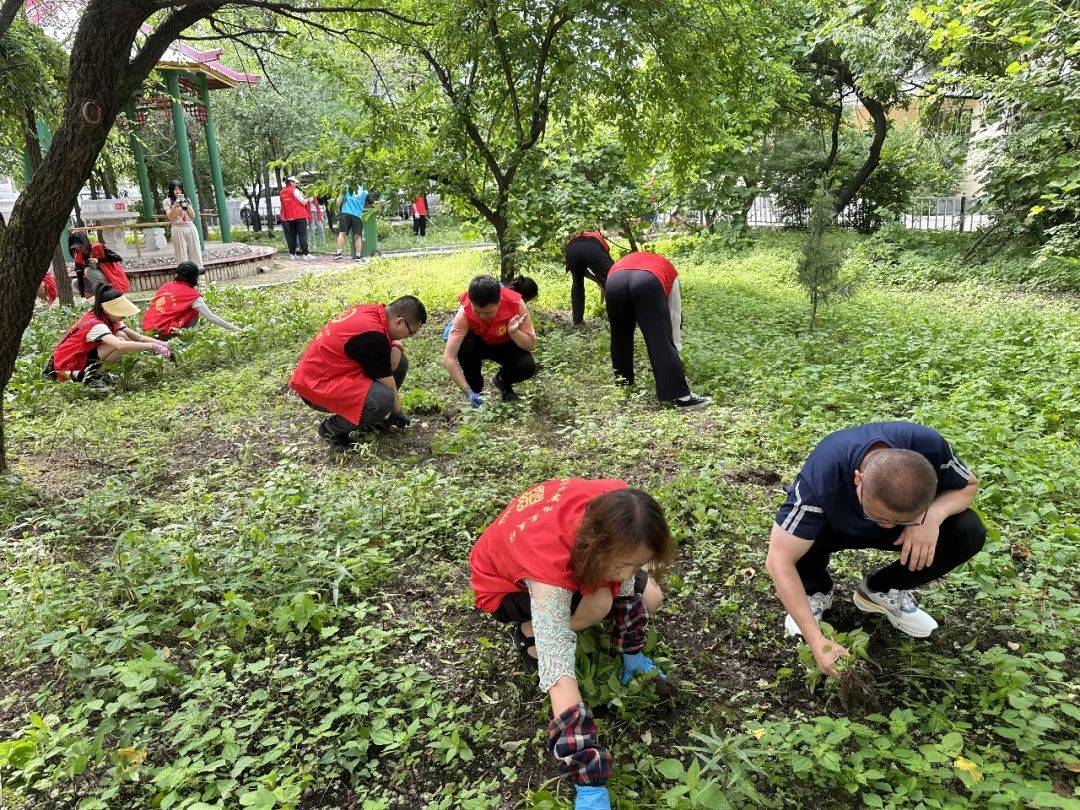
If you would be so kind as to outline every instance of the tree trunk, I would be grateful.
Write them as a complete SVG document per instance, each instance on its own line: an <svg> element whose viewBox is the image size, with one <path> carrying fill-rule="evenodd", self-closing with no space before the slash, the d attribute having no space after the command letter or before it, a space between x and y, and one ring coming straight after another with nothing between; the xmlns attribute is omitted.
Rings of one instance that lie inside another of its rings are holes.
<svg viewBox="0 0 1080 810"><path fill-rule="evenodd" d="M874 132L867 158L843 191L838 196L835 207L835 214L839 215L851 202L865 183L880 164L881 150L888 131L888 121L885 106L879 101L871 97L864 97L860 95L859 98L871 116L873 122Z"/></svg>
<svg viewBox="0 0 1080 810"><path fill-rule="evenodd" d="M274 216L272 202L272 198L270 182L269 168L264 164L263 171L263 179L267 217L267 232L272 236L274 229Z"/></svg>
<svg viewBox="0 0 1080 810"><path fill-rule="evenodd" d="M506 217L497 214L492 224L494 226L499 255L500 269L500 280L505 283L513 281L517 274L519 258L518 253L519 240L514 233Z"/></svg>

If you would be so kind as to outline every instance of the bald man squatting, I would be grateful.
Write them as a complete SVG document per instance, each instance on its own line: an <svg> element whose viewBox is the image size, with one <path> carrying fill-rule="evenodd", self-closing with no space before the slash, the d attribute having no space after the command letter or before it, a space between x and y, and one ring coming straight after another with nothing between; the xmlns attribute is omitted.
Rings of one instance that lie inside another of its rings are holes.
<svg viewBox="0 0 1080 810"><path fill-rule="evenodd" d="M971 508L979 482L936 430L910 422L880 422L840 430L825 437L810 454L778 512L771 532L766 566L788 615L784 622L789 635L803 635L823 673L836 675L835 662L848 651L822 633L818 625L823 613L831 607L835 587L828 570L829 556L838 550L870 548L900 552L898 561L866 575L855 587L854 603L861 611L883 614L896 628L913 637L926 638L938 628L937 622L918 606L912 591L945 575L976 555L984 546L986 531L978 515Z"/></svg>

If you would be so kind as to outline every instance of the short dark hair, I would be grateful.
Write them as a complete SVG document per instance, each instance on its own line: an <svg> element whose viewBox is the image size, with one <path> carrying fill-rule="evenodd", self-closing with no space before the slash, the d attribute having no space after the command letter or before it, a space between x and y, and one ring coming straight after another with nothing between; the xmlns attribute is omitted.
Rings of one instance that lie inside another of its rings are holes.
<svg viewBox="0 0 1080 810"><path fill-rule="evenodd" d="M908 449L886 448L871 453L861 467L863 501L871 500L882 505L895 514L908 515L923 511L930 505L936 496L938 487L937 473L928 459L918 452Z"/></svg>
<svg viewBox="0 0 1080 810"><path fill-rule="evenodd" d="M416 297L412 295L406 295L400 297L392 302L387 307L387 311L393 318L402 317L411 324L419 326L427 323L427 313L425 305Z"/></svg>
<svg viewBox="0 0 1080 810"><path fill-rule="evenodd" d="M177 267L176 280L188 284L193 287L197 285L199 276L202 272L194 262L188 261L180 263Z"/></svg>
<svg viewBox="0 0 1080 810"><path fill-rule="evenodd" d="M612 566L612 562L630 556L640 547L647 547L653 554L653 566L660 572L674 560L675 546L662 508L654 498L640 489L625 488L600 495L589 502L577 531L571 555L571 562L575 581L582 589L595 589L605 581L605 574Z"/></svg>
<svg viewBox="0 0 1080 810"><path fill-rule="evenodd" d="M93 312L100 320L107 321L111 319L102 307L104 303L120 298L123 294L108 284L104 284L96 288L94 296Z"/></svg>
<svg viewBox="0 0 1080 810"><path fill-rule="evenodd" d="M474 307L482 307L500 302L501 297L501 286L499 281L490 275L480 275L472 279L468 287L467 296Z"/></svg>
<svg viewBox="0 0 1080 810"><path fill-rule="evenodd" d="M539 291L536 281L527 276L518 276L506 286L520 294L526 303L530 302L538 297Z"/></svg>

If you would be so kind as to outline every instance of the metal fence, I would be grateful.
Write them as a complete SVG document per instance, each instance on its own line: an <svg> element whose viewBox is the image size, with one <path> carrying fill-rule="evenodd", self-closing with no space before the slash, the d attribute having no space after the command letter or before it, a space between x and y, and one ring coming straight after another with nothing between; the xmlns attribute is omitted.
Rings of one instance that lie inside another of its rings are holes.
<svg viewBox="0 0 1080 810"><path fill-rule="evenodd" d="M932 196L915 198L909 210L899 218L908 229L939 231L974 231L989 224L989 218L980 212L982 199L963 196ZM775 198L768 196L756 197L748 212L748 224L753 226L772 227L799 226L806 223L795 218L785 216L776 206ZM852 210L852 206L858 206L860 201L856 201L837 218L841 225L849 225L858 212Z"/></svg>

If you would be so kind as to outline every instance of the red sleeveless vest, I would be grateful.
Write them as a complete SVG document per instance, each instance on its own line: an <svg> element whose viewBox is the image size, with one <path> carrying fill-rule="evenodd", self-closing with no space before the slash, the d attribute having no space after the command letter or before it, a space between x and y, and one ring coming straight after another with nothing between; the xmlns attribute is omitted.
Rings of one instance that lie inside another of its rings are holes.
<svg viewBox="0 0 1080 810"><path fill-rule="evenodd" d="M476 607L490 613L496 611L505 595L525 590L524 580L531 580L575 591L582 590L572 575L571 555L576 534L589 502L600 495L628 487L625 482L613 479L592 480L578 479L560 479L537 484L515 498L480 536L470 554L470 584L474 592ZM617 593L620 583L604 583Z"/></svg>
<svg viewBox="0 0 1080 810"><path fill-rule="evenodd" d="M119 292L124 293L130 291L130 283L122 266L119 262L103 261L105 254L105 247L99 243L93 243L90 248L90 258L98 259L98 268L105 277L107 282ZM76 254L74 262L77 269L86 267L87 261L81 252ZM87 299L93 296L86 295Z"/></svg>
<svg viewBox="0 0 1080 810"><path fill-rule="evenodd" d="M356 424L360 421L364 403L373 381L367 377L360 365L345 353L345 343L353 337L366 332L381 332L391 341L385 306L381 304L368 304L350 307L328 323L312 340L305 350L290 380L290 387L305 399Z"/></svg>
<svg viewBox="0 0 1080 810"><path fill-rule="evenodd" d="M90 353L97 347L97 342L88 342L85 337L93 327L99 324L107 326L112 334L117 334L121 328L121 324L98 318L91 310L66 331L54 351L52 358L54 369L58 372L75 372L84 370Z"/></svg>
<svg viewBox="0 0 1080 810"><path fill-rule="evenodd" d="M45 275L42 282L45 290L47 300L50 304L56 301L58 297L57 281L52 270L48 270Z"/></svg>
<svg viewBox="0 0 1080 810"><path fill-rule="evenodd" d="M496 345L512 341L507 328L509 321L518 314L522 299L521 294L502 286L500 297L499 308L491 321L484 321L476 315L472 304L468 297L467 292L462 294L459 299L463 307L468 323L470 331L474 333L489 345Z"/></svg>
<svg viewBox="0 0 1080 810"><path fill-rule="evenodd" d="M191 307L202 294L199 290L183 282L174 280L166 283L157 290L142 319L142 326L144 331L156 330L161 336L170 336L174 330L188 327L198 319L198 312Z"/></svg>
<svg viewBox="0 0 1080 810"><path fill-rule="evenodd" d="M671 289L678 274L672 263L665 258L657 254L649 252L637 251L629 254L615 262L609 271L609 276L621 270L643 270L648 272L658 279L663 287L666 296L670 296Z"/></svg>
<svg viewBox="0 0 1080 810"><path fill-rule="evenodd" d="M585 238L589 238L598 242L606 253L610 254L610 246L600 231L587 231L576 234L568 241L567 246L574 241Z"/></svg>
<svg viewBox="0 0 1080 810"><path fill-rule="evenodd" d="M295 185L288 185L281 190L279 195L281 203L281 213L280 218L284 221L298 220L303 219L310 219L309 213L304 205L295 198Z"/></svg>

